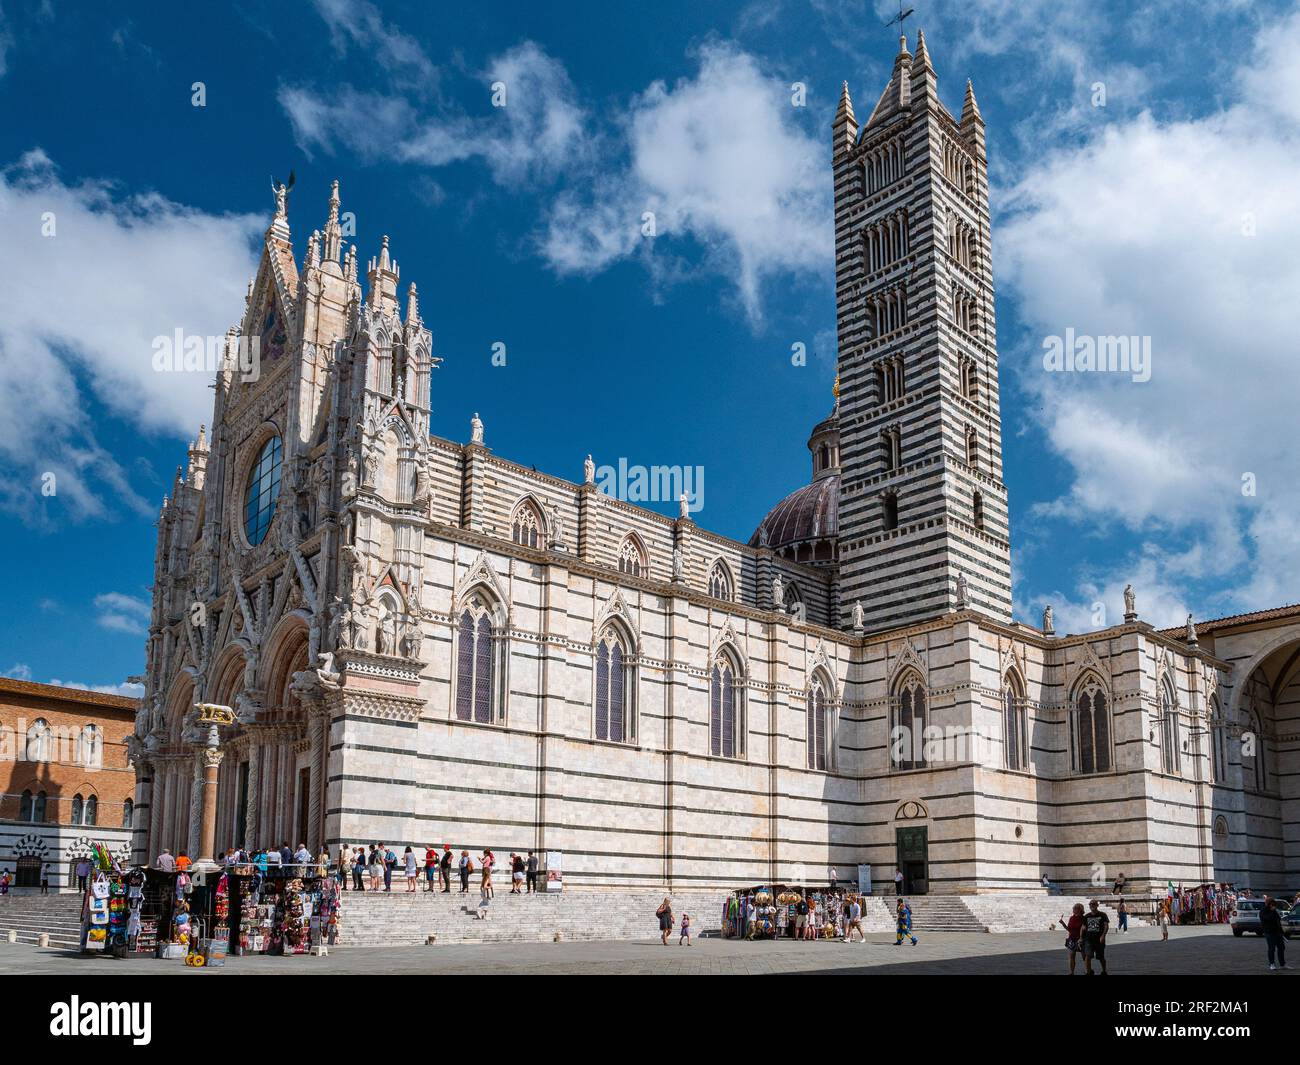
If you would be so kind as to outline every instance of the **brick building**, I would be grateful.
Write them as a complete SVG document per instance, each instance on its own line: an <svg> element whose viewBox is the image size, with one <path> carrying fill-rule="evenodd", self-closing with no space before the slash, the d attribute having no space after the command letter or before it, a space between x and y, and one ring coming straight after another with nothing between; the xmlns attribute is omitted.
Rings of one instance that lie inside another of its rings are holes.
<svg viewBox="0 0 1300 1065"><path fill-rule="evenodd" d="M132 730L138 703L130 698L0 677L0 870L8 870L18 887L38 887L42 871L49 874L51 891L71 886L74 864L93 842L101 842L124 858L128 856L136 777L124 743Z"/></svg>

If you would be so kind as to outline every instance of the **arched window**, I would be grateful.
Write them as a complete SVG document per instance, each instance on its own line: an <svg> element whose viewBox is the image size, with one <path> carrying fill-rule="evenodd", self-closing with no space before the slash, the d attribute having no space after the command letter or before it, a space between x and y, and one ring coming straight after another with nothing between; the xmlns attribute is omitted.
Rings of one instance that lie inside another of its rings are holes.
<svg viewBox="0 0 1300 1065"><path fill-rule="evenodd" d="M47 794L44 790L36 794L33 804L31 820L37 822L45 822L47 819Z"/></svg>
<svg viewBox="0 0 1300 1065"><path fill-rule="evenodd" d="M456 719L484 724L505 716L495 686L497 649L495 630L488 602L476 595L461 613L458 628L456 712Z"/></svg>
<svg viewBox="0 0 1300 1065"><path fill-rule="evenodd" d="M1003 696L1004 751L1006 768L1014 770L1027 770L1029 766L1029 751L1027 739L1026 707L1022 688L1014 674L1009 673L1004 681Z"/></svg>
<svg viewBox="0 0 1300 1065"><path fill-rule="evenodd" d="M1109 716L1106 696L1098 681L1090 676L1076 691L1072 704L1072 764L1076 773L1087 774L1110 771L1111 766Z"/></svg>
<svg viewBox="0 0 1300 1065"><path fill-rule="evenodd" d="M803 599L796 583L792 580L787 580L784 585L782 609L784 613L802 615Z"/></svg>
<svg viewBox="0 0 1300 1065"><path fill-rule="evenodd" d="M898 528L898 500L895 492L887 492L882 497L882 523L885 531L892 531Z"/></svg>
<svg viewBox="0 0 1300 1065"><path fill-rule="evenodd" d="M124 800L123 811L122 827L128 829L132 827L134 808L133 800L129 799Z"/></svg>
<svg viewBox="0 0 1300 1065"><path fill-rule="evenodd" d="M82 824L89 826L97 826L98 801L96 795L92 795L87 798L84 808L84 814Z"/></svg>
<svg viewBox="0 0 1300 1065"><path fill-rule="evenodd" d="M535 506L529 501L524 501L517 506L512 517L512 539L516 544L535 549L539 547L542 525L540 516Z"/></svg>
<svg viewBox="0 0 1300 1065"><path fill-rule="evenodd" d="M82 730L79 737L78 750L78 762L84 766L91 767L99 767L102 763L102 735L95 724L88 724Z"/></svg>
<svg viewBox="0 0 1300 1065"><path fill-rule="evenodd" d="M1180 773L1179 725L1177 704L1169 678L1165 677L1160 687L1159 698L1159 727L1163 772L1170 774Z"/></svg>
<svg viewBox="0 0 1300 1065"><path fill-rule="evenodd" d="M900 680L895 689L890 749L894 767L900 769L924 768L927 763L925 755L925 731L927 719L927 694L921 676L910 669Z"/></svg>
<svg viewBox="0 0 1300 1065"><path fill-rule="evenodd" d="M968 428L966 436L966 458L967 464L973 468L977 467L979 458L978 453L978 447L977 434L973 428Z"/></svg>
<svg viewBox="0 0 1300 1065"><path fill-rule="evenodd" d="M733 601L733 585L730 573L724 562L718 560L711 569L709 579L709 593L713 598L728 601Z"/></svg>
<svg viewBox="0 0 1300 1065"><path fill-rule="evenodd" d="M26 736L26 760L32 762L47 762L52 760L53 756L52 746L53 734L48 722L44 719L38 719L29 726Z"/></svg>
<svg viewBox="0 0 1300 1065"><path fill-rule="evenodd" d="M710 677L710 751L712 755L729 758L743 757L745 749L744 696L743 678L737 661L728 652L722 652L715 661Z"/></svg>
<svg viewBox="0 0 1300 1065"><path fill-rule="evenodd" d="M84 801L82 795L78 793L73 797L72 806L71 823L74 825L80 825L84 823Z"/></svg>
<svg viewBox="0 0 1300 1065"><path fill-rule="evenodd" d="M824 677L817 673L807 694L807 763L809 769L824 771L834 767L831 755L831 743L833 732L830 704L830 686Z"/></svg>
<svg viewBox="0 0 1300 1065"><path fill-rule="evenodd" d="M21 795L19 820L25 822L30 822L35 820L34 813L34 798L33 793L29 790L24 790Z"/></svg>
<svg viewBox="0 0 1300 1065"><path fill-rule="evenodd" d="M637 577L648 576L645 555L635 538L629 535L624 540L620 548L618 565L620 571Z"/></svg>
<svg viewBox="0 0 1300 1065"><path fill-rule="evenodd" d="M984 505L982 492L976 490L973 495L972 508L973 523L977 530L983 530L984 526Z"/></svg>
<svg viewBox="0 0 1300 1065"><path fill-rule="evenodd" d="M596 653L595 718L595 735L597 739L618 742L635 740L635 673L629 650L630 645L616 626L611 625L606 627L598 643Z"/></svg>
<svg viewBox="0 0 1300 1065"><path fill-rule="evenodd" d="M279 491L282 461L282 446L280 437L275 436L265 442L248 473L244 498L244 530L249 543L255 545L261 543L265 536L272 520Z"/></svg>

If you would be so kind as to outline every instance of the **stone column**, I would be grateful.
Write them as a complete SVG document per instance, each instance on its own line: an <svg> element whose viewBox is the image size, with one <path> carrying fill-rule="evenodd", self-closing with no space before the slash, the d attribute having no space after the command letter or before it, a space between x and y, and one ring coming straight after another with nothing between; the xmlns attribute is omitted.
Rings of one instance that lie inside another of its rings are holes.
<svg viewBox="0 0 1300 1065"><path fill-rule="evenodd" d="M328 719L317 697L306 703L309 717L310 754L308 824L305 829L306 843L309 849L316 849L323 841L324 810L321 785L328 751Z"/></svg>
<svg viewBox="0 0 1300 1065"><path fill-rule="evenodd" d="M208 743L201 753L202 785L199 825L199 839L197 864L202 867L216 867L214 856L216 828L218 777L223 754L219 744L217 727L213 725L209 729Z"/></svg>
<svg viewBox="0 0 1300 1065"><path fill-rule="evenodd" d="M251 852L260 846L259 805L259 787L262 746L254 733L250 733L248 749L248 778L245 814L244 839L238 842L246 849Z"/></svg>
<svg viewBox="0 0 1300 1065"><path fill-rule="evenodd" d="M156 770L152 762L142 762L138 770L132 815L131 846L131 862L135 865L147 865L151 858L149 851L151 844L150 834L153 822L153 786Z"/></svg>

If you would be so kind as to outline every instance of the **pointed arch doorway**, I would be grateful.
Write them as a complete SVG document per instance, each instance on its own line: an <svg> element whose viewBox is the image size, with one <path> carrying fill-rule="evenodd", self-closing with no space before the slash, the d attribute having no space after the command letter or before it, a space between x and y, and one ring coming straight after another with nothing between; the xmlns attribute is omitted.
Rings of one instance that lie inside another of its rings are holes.
<svg viewBox="0 0 1300 1065"><path fill-rule="evenodd" d="M920 801L910 800L901 804L895 812L896 867L903 875L902 888L904 895L926 895L929 889L928 832L928 811Z"/></svg>

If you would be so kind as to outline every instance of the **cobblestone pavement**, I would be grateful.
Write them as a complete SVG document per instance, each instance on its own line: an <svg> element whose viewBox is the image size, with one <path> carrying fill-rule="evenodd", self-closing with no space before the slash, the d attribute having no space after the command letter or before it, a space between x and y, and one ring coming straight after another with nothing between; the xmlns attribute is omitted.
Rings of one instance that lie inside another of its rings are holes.
<svg viewBox="0 0 1300 1065"><path fill-rule="evenodd" d="M140 958L120 961L101 957L83 958L67 952L0 943L0 974L22 973L84 975L96 971L111 971L114 975L183 973L187 975L298 974L759 974L785 973L934 974L1066 974L1063 933L988 934L919 932L919 945L893 946L893 935L869 935L866 944L833 942L744 942L702 938L689 947L663 946L657 941L590 942L335 948L327 958L255 956L229 959L224 967L210 970L188 969L180 962ZM1168 943L1161 943L1157 929L1142 928L1109 937L1108 958L1114 975L1208 974L1253 974L1289 976L1294 972L1269 973L1264 942L1256 937L1234 938L1225 926L1172 930ZM1292 962L1300 972L1300 942L1292 941Z"/></svg>

